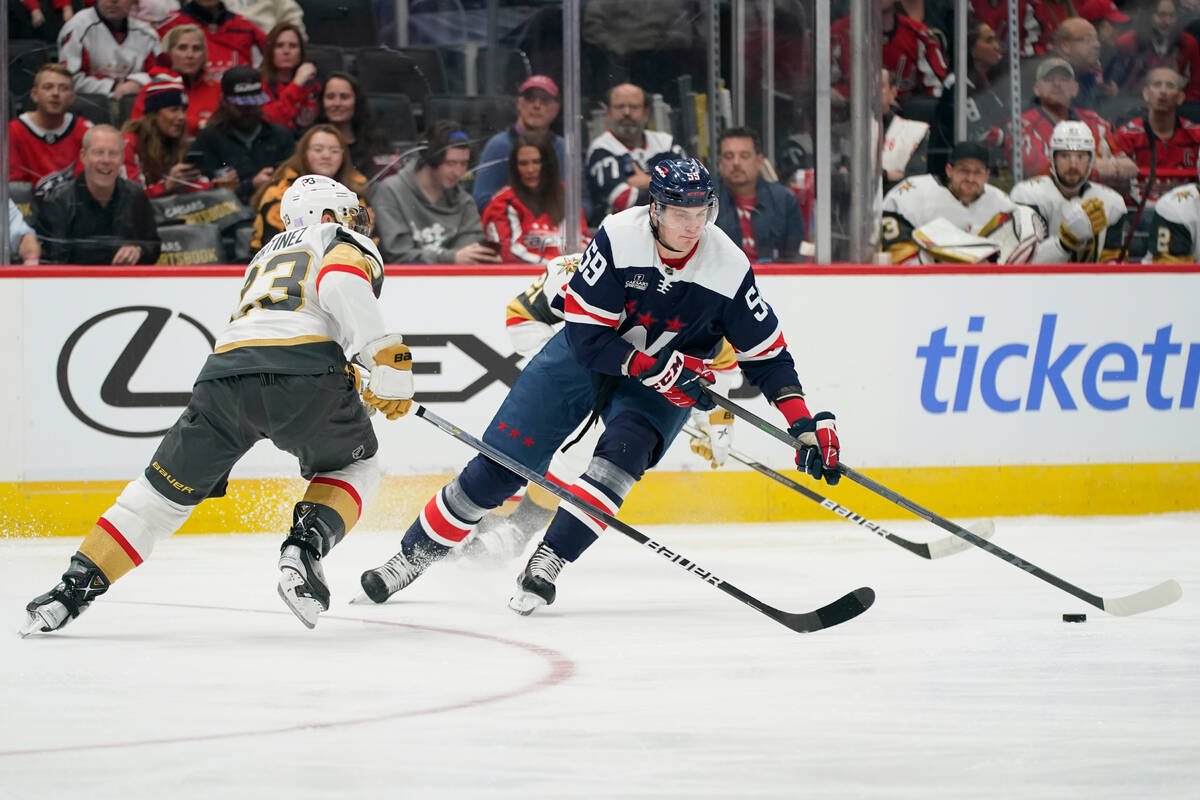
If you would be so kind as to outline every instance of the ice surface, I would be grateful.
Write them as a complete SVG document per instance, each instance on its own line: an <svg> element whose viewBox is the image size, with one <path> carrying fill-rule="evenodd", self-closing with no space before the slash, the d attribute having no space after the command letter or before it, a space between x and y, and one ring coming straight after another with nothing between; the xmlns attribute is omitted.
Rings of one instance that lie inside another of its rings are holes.
<svg viewBox="0 0 1200 800"><path fill-rule="evenodd" d="M1174 577L1184 586L1182 601L1144 616L1114 618L979 550L928 562L847 523L646 527L644 531L763 601L789 611L812 609L862 584L874 587L880 598L866 614L833 630L794 634L613 531L560 576L558 602L524 619L504 608L521 563L490 571L440 564L384 606L350 606L359 573L392 555L400 534L353 534L325 561L334 604L312 632L302 626L275 595L278 536L180 536L170 540L58 635L16 637L25 602L54 584L77 540L0 539L0 608L7 609L9 634L0 634L0 798L625 798L1182 798L1200 795L1200 514L1145 517L997 519L996 543L1064 579L1105 597L1126 594ZM916 520L887 528L914 541L942 538L943 531ZM1085 624L1064 624L1063 612L1087 612Z"/></svg>

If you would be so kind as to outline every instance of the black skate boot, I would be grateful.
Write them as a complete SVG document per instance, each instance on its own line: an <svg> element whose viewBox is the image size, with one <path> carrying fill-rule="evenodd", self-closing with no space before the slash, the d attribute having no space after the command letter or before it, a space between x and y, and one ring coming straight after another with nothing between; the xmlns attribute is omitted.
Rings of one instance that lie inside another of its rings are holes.
<svg viewBox="0 0 1200 800"><path fill-rule="evenodd" d="M407 556L402 549L382 565L362 573L360 583L365 594L370 600L377 604L386 602L392 595L408 586L422 574L435 559L422 556L419 550L415 550L412 556Z"/></svg>
<svg viewBox="0 0 1200 800"><path fill-rule="evenodd" d="M329 507L299 502L294 511L294 524L282 545L278 565L280 572L278 587L279 595L302 623L309 628L314 628L319 614L329 609L330 594L320 561L344 535L344 527L340 516Z"/></svg>
<svg viewBox="0 0 1200 800"><path fill-rule="evenodd" d="M509 601L508 607L520 615L528 615L540 606L553 604L556 594L555 580L567 562L562 558L543 540L538 545L517 581L518 591Z"/></svg>
<svg viewBox="0 0 1200 800"><path fill-rule="evenodd" d="M56 587L31 601L26 607L27 617L19 633L23 637L35 632L50 632L60 629L84 611L94 599L109 589L109 581L91 560L77 551L71 558L69 567Z"/></svg>

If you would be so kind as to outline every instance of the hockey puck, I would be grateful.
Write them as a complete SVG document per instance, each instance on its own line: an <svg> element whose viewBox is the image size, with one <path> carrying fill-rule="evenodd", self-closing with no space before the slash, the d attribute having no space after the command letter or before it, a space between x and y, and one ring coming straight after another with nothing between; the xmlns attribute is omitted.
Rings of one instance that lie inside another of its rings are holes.
<svg viewBox="0 0 1200 800"><path fill-rule="evenodd" d="M1078 623L1086 622L1086 614L1080 613L1063 613L1062 618L1063 622Z"/></svg>

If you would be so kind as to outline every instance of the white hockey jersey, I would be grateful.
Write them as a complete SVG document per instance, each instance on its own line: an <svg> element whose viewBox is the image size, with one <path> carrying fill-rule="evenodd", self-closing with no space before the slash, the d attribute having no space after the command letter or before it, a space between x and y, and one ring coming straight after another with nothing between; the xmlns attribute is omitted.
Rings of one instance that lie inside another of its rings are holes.
<svg viewBox="0 0 1200 800"><path fill-rule="evenodd" d="M1013 187L1010 197L1014 202L1034 208L1046 223L1047 237L1038 246L1030 262L1035 263L1101 262L1116 260L1123 245L1126 208L1123 198L1114 190L1098 183L1086 182L1079 196L1067 199L1050 176L1041 175L1022 181ZM1106 228L1096 236L1088 247L1078 253L1064 248L1059 239L1058 233L1065 207L1070 204L1080 205L1084 200L1094 198L1102 200L1107 220Z"/></svg>
<svg viewBox="0 0 1200 800"><path fill-rule="evenodd" d="M1150 263L1200 263L1200 185L1192 183L1177 187L1161 197L1155 206L1151 222L1149 247L1143 262Z"/></svg>
<svg viewBox="0 0 1200 800"><path fill-rule="evenodd" d="M387 334L378 301L383 281L383 259L372 241L335 223L326 223L278 233L261 249L247 269L241 292L228 325L218 336L212 353L196 381L247 373L316 374L344 368L348 358L359 352L364 345Z"/></svg>
<svg viewBox="0 0 1200 800"><path fill-rule="evenodd" d="M118 43L112 32L100 18L94 6L77 12L61 29L58 36L59 58L72 74L75 92L110 94L119 82L130 79L144 86L149 80L148 70L153 64L153 58L162 52L159 36L152 26L131 16L127 20L128 29L122 41Z"/></svg>
<svg viewBox="0 0 1200 800"><path fill-rule="evenodd" d="M942 182L929 173L910 177L889 191L883 201L881 227L881 248L892 256L892 262L898 264L908 261L918 254L919 247L912 236L914 230L941 217L964 232L984 237L1001 217L1013 209L1014 203L1003 191L987 183L981 195L970 205L962 204Z"/></svg>

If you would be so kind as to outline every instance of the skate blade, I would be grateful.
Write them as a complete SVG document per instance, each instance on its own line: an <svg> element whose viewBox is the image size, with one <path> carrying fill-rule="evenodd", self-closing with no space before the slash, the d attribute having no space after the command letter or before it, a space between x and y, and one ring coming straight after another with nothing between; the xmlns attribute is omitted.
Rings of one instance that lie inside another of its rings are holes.
<svg viewBox="0 0 1200 800"><path fill-rule="evenodd" d="M299 575L289 569L282 572L277 589L280 597L300 621L309 629L315 628L318 617L322 610L320 604L312 598L298 596L295 592L296 588L303 583Z"/></svg>
<svg viewBox="0 0 1200 800"><path fill-rule="evenodd" d="M48 626L47 622L34 612L26 612L26 619L18 630L18 634L21 638L25 638L34 633L45 632L42 630Z"/></svg>
<svg viewBox="0 0 1200 800"><path fill-rule="evenodd" d="M540 607L546 605L545 600L537 594L526 592L521 592L509 598L508 606L511 610L522 616L528 616L535 610Z"/></svg>

